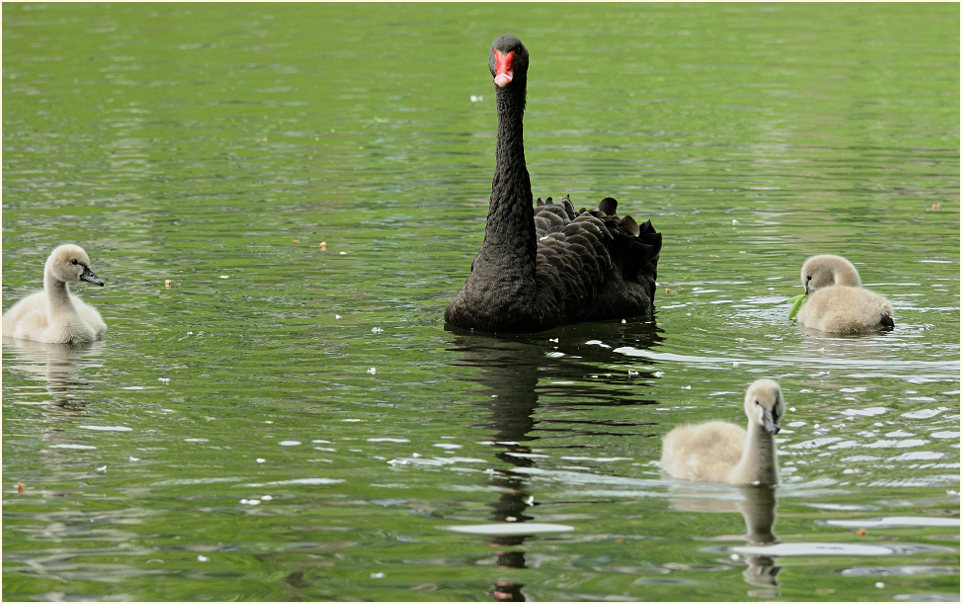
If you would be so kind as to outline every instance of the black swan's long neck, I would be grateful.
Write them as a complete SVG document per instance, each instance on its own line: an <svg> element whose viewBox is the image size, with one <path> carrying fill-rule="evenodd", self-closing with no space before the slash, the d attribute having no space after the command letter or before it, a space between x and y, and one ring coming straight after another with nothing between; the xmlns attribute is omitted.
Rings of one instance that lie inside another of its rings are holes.
<svg viewBox="0 0 962 604"><path fill-rule="evenodd" d="M525 161L523 134L523 118L525 103L525 81L516 81L507 88L499 88L496 92L498 123L496 162L489 208L486 224L484 243L478 260L483 262L489 259L523 272L528 272L533 277L537 249L530 180Z"/></svg>

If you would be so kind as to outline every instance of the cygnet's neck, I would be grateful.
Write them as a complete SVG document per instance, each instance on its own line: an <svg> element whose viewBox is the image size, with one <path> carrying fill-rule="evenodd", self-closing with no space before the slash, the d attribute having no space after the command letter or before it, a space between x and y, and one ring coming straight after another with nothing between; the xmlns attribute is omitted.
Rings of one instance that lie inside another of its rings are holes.
<svg viewBox="0 0 962 604"><path fill-rule="evenodd" d="M763 426L750 421L748 427L745 445L741 459L732 471L733 477L732 483L745 484L774 484L778 482L778 476L775 447L775 438L773 434L765 430Z"/></svg>
<svg viewBox="0 0 962 604"><path fill-rule="evenodd" d="M53 275L52 271L47 267L44 274L44 289L46 293L48 309L50 314L57 315L67 313L75 313L76 311L70 297L69 291L66 283Z"/></svg>
<svg viewBox="0 0 962 604"><path fill-rule="evenodd" d="M855 287L861 287L861 281L857 271L848 266L839 266L833 271L834 283L836 285Z"/></svg>

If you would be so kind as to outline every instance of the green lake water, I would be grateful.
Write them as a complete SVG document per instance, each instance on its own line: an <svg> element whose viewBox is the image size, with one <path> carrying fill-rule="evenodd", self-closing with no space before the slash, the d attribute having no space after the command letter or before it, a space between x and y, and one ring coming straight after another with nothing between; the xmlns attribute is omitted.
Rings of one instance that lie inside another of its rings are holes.
<svg viewBox="0 0 962 604"><path fill-rule="evenodd" d="M3 340L3 599L10 600L953 600L959 599L959 4L390 4L7 4L3 5L2 307L41 286L44 259L59 242L82 244L107 286L72 288L100 311L109 326L105 341L77 348ZM525 135L534 196L570 196L579 208L614 195L622 213L651 220L664 237L654 320L580 324L529 336L497 337L444 330L442 310L463 284L481 240L494 161L496 118L487 57L491 42L502 33L518 34L531 53ZM780 382L789 408L777 444L783 482L773 489L684 484L661 476L660 437L679 424L715 418L743 424L741 400L748 383L762 376ZM805 257L837 253L855 262L866 286L891 300L896 326L890 333L844 338L803 331L786 317Z"/></svg>

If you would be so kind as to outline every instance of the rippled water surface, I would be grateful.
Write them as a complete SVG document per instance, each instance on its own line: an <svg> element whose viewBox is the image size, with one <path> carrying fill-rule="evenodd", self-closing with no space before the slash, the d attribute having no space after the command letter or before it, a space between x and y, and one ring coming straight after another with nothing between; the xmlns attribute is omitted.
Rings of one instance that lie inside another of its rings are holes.
<svg viewBox="0 0 962 604"><path fill-rule="evenodd" d="M106 288L74 287L110 325L105 341L76 348L3 340L3 597L8 600L939 600L959 597L959 5L434 5L6 4L3 13L3 307L40 285L44 258L61 241L83 244ZM529 336L495 337L443 330L442 310L463 283L481 239L493 164L495 116L486 59L491 40L508 30L522 37L531 52L525 146L536 197L569 193L580 208L611 194L636 218L649 218L664 235L655 319L575 325ZM743 390L759 376L779 380L790 409L777 442L783 482L775 489L678 483L660 474L660 437L680 423L716 418L741 423ZM853 339L802 331L786 317L803 259L826 251L851 258L867 286L889 298L895 310L895 330Z"/></svg>

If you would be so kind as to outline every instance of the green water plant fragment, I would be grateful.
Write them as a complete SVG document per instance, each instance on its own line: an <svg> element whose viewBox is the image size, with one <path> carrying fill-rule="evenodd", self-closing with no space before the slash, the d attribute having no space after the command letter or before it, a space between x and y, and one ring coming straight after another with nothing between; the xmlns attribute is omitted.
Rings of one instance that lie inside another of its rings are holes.
<svg viewBox="0 0 962 604"><path fill-rule="evenodd" d="M792 304L788 314L789 319L794 319L797 313L801 307L808 298L810 294L803 293L795 296L789 299L788 302Z"/></svg>

